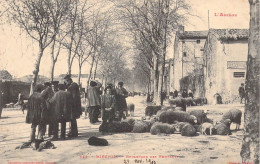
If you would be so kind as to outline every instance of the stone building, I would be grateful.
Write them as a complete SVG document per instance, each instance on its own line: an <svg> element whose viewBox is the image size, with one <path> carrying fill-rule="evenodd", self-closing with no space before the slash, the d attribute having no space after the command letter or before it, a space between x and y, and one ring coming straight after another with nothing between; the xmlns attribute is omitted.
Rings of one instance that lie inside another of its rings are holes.
<svg viewBox="0 0 260 164"><path fill-rule="evenodd" d="M188 89L192 90L195 96L201 96L202 91L201 93L198 88L196 91L196 88L191 86L188 81L186 84L182 83L180 83L182 79L185 79L185 77L197 75L195 76L202 76L203 72L203 50L204 46L207 36L208 31L185 31L183 26L180 26L175 36L174 47L174 55L173 60L171 63L170 74L172 75L170 84L170 91L174 91L176 89L179 91L183 89Z"/></svg>
<svg viewBox="0 0 260 164"><path fill-rule="evenodd" d="M241 83L245 83L246 71L246 65L248 50L248 29L210 29L204 47L203 57L204 63L204 71L205 93L205 97L207 97L209 103L212 104L215 100L214 96L217 92L221 95L223 103L231 103L238 98L238 89Z"/></svg>

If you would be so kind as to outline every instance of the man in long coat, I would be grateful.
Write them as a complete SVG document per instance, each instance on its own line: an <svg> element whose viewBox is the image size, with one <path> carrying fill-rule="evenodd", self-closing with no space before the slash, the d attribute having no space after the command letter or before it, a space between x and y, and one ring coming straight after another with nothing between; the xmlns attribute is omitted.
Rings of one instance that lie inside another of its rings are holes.
<svg viewBox="0 0 260 164"><path fill-rule="evenodd" d="M119 121L124 117L124 112L125 112L127 116L127 107L126 98L128 97L128 93L126 89L123 86L123 82L119 82L118 84L118 88L116 88L116 93L115 97L116 101L116 118L117 116Z"/></svg>
<svg viewBox="0 0 260 164"><path fill-rule="evenodd" d="M59 84L58 87L59 89L49 101L49 102L52 107L54 111L55 116L54 131L53 136L54 134L54 140L57 140L58 138L58 131L59 123L61 123L61 139L64 140L65 140L66 127L66 122L73 120L72 109L72 104L73 104L72 100L72 96L69 92L65 91L65 85L63 84Z"/></svg>
<svg viewBox="0 0 260 164"><path fill-rule="evenodd" d="M70 75L67 75L64 77L67 90L70 94L71 92L72 98L72 109L73 119L71 120L71 124L69 134L68 132L68 137L76 137L78 136L78 132L77 123L76 119L80 118L80 116L82 113L81 105L81 101L79 87L77 83L73 82Z"/></svg>
<svg viewBox="0 0 260 164"><path fill-rule="evenodd" d="M90 85L87 91L87 98L89 103L88 107L89 109L89 113L90 123L94 123L98 122L98 115L100 114L99 110L101 105L101 99L100 95L102 94L101 88L101 84L99 83L98 85L95 81L91 81L90 84Z"/></svg>
<svg viewBox="0 0 260 164"><path fill-rule="evenodd" d="M35 137L36 127L39 126L38 131L38 137L37 139L43 139L44 131L44 127L46 123L47 112L46 114L47 108L46 102L44 99L41 94L42 88L43 90L43 85L39 84L37 84L34 88L34 93L29 97L28 104L28 110L26 118L26 123L28 123L32 124L31 127L30 141L33 142L35 139Z"/></svg>
<svg viewBox="0 0 260 164"><path fill-rule="evenodd" d="M54 128L53 130L55 117L54 115L54 111L49 104L50 103L45 103L47 104L47 108L48 116L49 116L46 121L47 124L49 124L48 129L48 136L51 137L49 136L53 135L53 134ZM47 102L53 97L54 93L54 92L51 87L51 83L49 82L45 82L44 85L45 88L44 89L41 93L42 96L45 100ZM45 127L45 132L46 130L46 125Z"/></svg>

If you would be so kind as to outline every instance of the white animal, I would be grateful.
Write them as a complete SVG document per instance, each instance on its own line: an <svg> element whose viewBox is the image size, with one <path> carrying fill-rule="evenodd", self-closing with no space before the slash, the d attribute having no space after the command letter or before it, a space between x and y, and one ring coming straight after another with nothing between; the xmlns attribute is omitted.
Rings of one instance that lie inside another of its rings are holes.
<svg viewBox="0 0 260 164"><path fill-rule="evenodd" d="M212 135L212 132L214 128L214 124L213 124L206 122L202 124L201 127L201 134L207 135L206 134L206 130L209 129L210 131L210 135Z"/></svg>

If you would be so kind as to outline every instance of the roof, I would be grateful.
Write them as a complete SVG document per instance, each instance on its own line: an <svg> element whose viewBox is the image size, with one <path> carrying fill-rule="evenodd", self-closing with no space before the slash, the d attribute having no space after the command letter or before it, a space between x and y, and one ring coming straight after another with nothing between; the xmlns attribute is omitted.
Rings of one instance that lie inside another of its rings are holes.
<svg viewBox="0 0 260 164"><path fill-rule="evenodd" d="M9 80L11 80L12 79L12 75L6 70L0 70L0 79Z"/></svg>
<svg viewBox="0 0 260 164"><path fill-rule="evenodd" d="M206 39L207 37L208 32L207 30L205 31L184 31L183 33L179 33L179 38L182 39Z"/></svg>
<svg viewBox="0 0 260 164"><path fill-rule="evenodd" d="M209 32L212 33L217 34L215 35L218 39L225 40L233 40L244 39L248 39L249 35L249 30L247 29L210 29Z"/></svg>

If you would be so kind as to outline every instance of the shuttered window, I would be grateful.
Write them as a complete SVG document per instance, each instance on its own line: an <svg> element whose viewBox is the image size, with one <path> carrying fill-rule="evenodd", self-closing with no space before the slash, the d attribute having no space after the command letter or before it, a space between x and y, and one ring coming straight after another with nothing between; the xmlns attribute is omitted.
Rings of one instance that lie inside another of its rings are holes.
<svg viewBox="0 0 260 164"><path fill-rule="evenodd" d="M236 78L244 78L245 76L245 72L234 72L233 77Z"/></svg>

